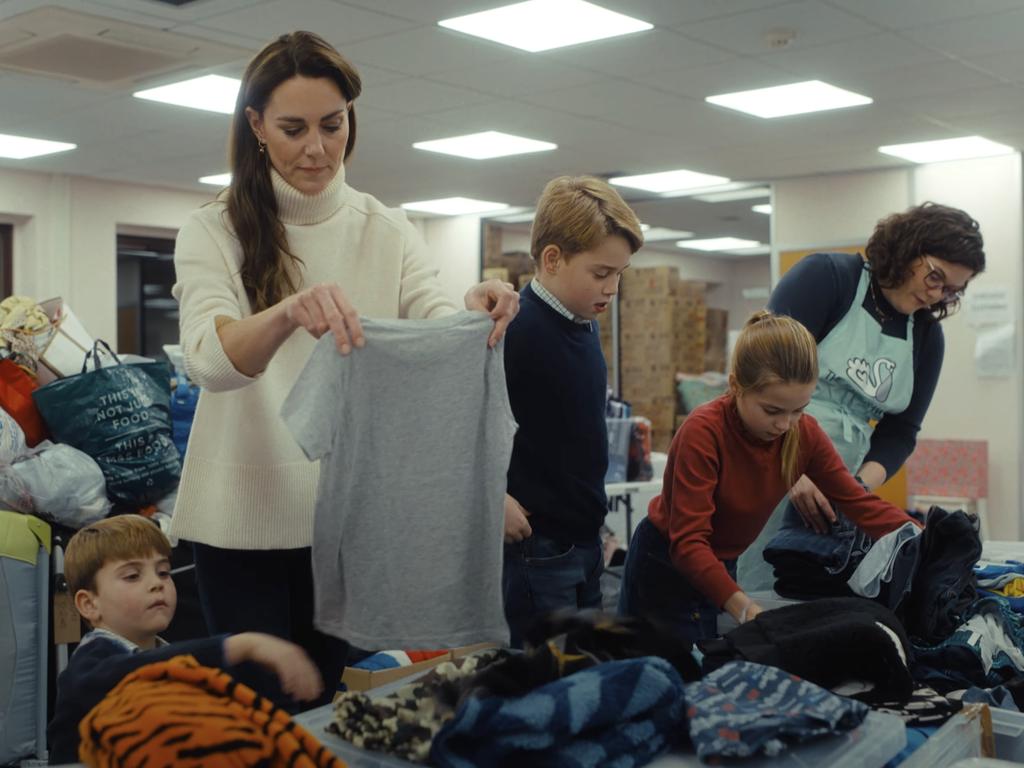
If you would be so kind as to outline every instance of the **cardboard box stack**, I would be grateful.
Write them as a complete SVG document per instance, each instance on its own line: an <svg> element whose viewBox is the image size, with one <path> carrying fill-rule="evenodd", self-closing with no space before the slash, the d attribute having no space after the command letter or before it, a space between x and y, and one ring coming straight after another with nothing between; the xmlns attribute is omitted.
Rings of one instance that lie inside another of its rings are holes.
<svg viewBox="0 0 1024 768"><path fill-rule="evenodd" d="M673 287L673 293L676 298L673 323L676 372L699 374L705 372L704 364L706 341L706 287L704 283L678 280Z"/></svg>
<svg viewBox="0 0 1024 768"><path fill-rule="evenodd" d="M726 356L728 329L728 310L708 308L706 312L705 326L706 330L706 338L704 358L704 371L714 371L724 373L727 365Z"/></svg>
<svg viewBox="0 0 1024 768"><path fill-rule="evenodd" d="M619 303L620 353L622 397L632 403L634 415L643 415L651 420L653 430L652 447L659 451L666 451L674 434L677 403L675 376L676 371L703 373L706 307L704 283L681 281L675 267L633 268L624 273Z"/></svg>

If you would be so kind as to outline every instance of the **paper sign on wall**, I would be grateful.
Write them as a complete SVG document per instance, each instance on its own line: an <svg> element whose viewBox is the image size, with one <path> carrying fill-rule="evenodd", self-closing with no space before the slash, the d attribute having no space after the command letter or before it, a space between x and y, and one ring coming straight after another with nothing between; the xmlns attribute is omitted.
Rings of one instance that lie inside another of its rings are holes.
<svg viewBox="0 0 1024 768"><path fill-rule="evenodd" d="M978 333L975 346L975 363L977 375L981 377L1007 377L1013 375L1015 368L1015 329L1013 323L1007 323L998 326L982 328Z"/></svg>
<svg viewBox="0 0 1024 768"><path fill-rule="evenodd" d="M963 297L963 301L969 325L974 328L979 328L991 326L1001 326L1014 323L1012 310L1010 292L1008 286L993 286L977 287L973 286Z"/></svg>

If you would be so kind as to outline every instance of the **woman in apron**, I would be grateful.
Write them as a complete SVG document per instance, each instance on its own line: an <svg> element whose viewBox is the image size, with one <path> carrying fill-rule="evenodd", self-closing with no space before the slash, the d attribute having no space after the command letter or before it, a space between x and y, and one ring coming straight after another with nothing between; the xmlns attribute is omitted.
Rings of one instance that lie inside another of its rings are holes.
<svg viewBox="0 0 1024 768"><path fill-rule="evenodd" d="M916 446L916 437L936 387L944 352L944 337L938 322L956 310L968 282L986 266L979 224L962 210L930 202L880 220L868 242L865 254L815 253L802 260L781 279L768 302L771 311L795 317L811 331L818 343L819 382L807 411L820 423L848 467L869 491L875 489L899 469ZM738 582L748 591L771 589L775 578L761 553L781 527L807 526L819 533L833 535L849 525L808 477L800 477L777 510L757 540L738 561Z"/></svg>

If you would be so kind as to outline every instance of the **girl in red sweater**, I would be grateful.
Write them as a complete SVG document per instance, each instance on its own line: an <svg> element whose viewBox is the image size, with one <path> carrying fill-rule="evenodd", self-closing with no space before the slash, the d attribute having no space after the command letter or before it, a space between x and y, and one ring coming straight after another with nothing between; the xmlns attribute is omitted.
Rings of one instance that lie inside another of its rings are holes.
<svg viewBox="0 0 1024 768"><path fill-rule="evenodd" d="M875 540L912 520L905 512L867 492L849 473L827 435L804 410L819 378L815 338L798 321L762 310L751 317L737 339L732 358L729 393L692 411L675 436L669 451L661 494L651 501L647 517L636 529L628 551L619 606L620 614L648 616L674 627L692 641L717 636L717 614L723 609L742 624L763 610L735 582L735 560L755 539L776 506L799 476L806 475L859 527Z"/></svg>

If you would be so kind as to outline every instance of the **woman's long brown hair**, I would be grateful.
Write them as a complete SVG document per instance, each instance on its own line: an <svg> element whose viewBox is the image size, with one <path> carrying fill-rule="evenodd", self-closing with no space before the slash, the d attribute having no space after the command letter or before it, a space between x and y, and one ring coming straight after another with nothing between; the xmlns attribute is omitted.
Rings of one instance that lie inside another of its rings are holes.
<svg viewBox="0 0 1024 768"><path fill-rule="evenodd" d="M329 44L312 32L298 31L283 35L260 51L250 62L244 74L235 107L229 142L229 159L233 179L226 192L228 217L244 254L241 269L242 281L254 313L272 306L296 291L294 267L302 260L290 251L284 225L279 219L277 202L273 189L268 156L261 152L245 112L250 107L262 115L273 92L279 85L293 77L327 78L336 83L346 101L352 101L361 94L361 79L355 68ZM353 106L348 115L350 128L344 155L346 161L354 147L356 136L356 118Z"/></svg>

